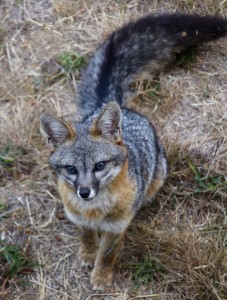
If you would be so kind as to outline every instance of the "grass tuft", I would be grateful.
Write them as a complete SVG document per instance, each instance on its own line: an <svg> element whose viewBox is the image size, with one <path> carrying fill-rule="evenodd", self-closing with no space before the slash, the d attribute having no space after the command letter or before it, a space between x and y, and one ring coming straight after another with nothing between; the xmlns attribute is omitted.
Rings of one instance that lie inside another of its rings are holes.
<svg viewBox="0 0 227 300"><path fill-rule="evenodd" d="M147 285L153 281L154 280L161 279L159 278L164 276L163 275L164 270L158 263L158 262L150 258L151 257L144 256L137 262L133 264L129 265L129 267L131 270L132 274L132 278L134 282L134 286L136 290L142 286L143 285Z"/></svg>
<svg viewBox="0 0 227 300"><path fill-rule="evenodd" d="M2 149L0 151L0 167L5 168L3 169L7 169L11 167L12 167L15 161L15 157L13 157L11 153L12 147L11 145L7 145Z"/></svg>
<svg viewBox="0 0 227 300"><path fill-rule="evenodd" d="M43 63L42 68L43 78L39 79L38 85L43 84L42 80L44 79L45 85L48 86L52 85L58 82L58 81L65 82L67 78L71 78L74 77L78 78L80 75L80 69L86 64L86 60L85 57L76 53L68 52L63 52L56 57L51 59L50 60Z"/></svg>
<svg viewBox="0 0 227 300"><path fill-rule="evenodd" d="M62 72L68 74L77 72L81 67L83 67L86 62L86 61L85 57L75 53L72 53L64 52L57 57L57 61L60 65L62 68Z"/></svg>
<svg viewBox="0 0 227 300"><path fill-rule="evenodd" d="M194 175L195 181L196 179L197 186L195 189L195 193L209 193L218 195L219 194L223 196L227 197L227 182L224 176L225 175L217 174L204 175L203 172L191 161L193 160L188 159L188 162L191 169Z"/></svg>
<svg viewBox="0 0 227 300"><path fill-rule="evenodd" d="M178 66L181 67L186 68L184 69L189 69L190 66L196 62L196 57L198 53L198 50L195 48L191 48L193 49L187 49L189 50L179 53L175 54L175 58Z"/></svg>
<svg viewBox="0 0 227 300"><path fill-rule="evenodd" d="M27 149L23 147L19 147L13 146L11 144L7 143L7 145L0 150L0 177L2 187L10 179L16 180L21 179L23 179L31 173L34 167L34 161L29 155L29 149Z"/></svg>
<svg viewBox="0 0 227 300"><path fill-rule="evenodd" d="M19 280L20 275L26 274L34 272L34 267L38 265L34 262L30 254L26 253L22 248L22 247L16 244L9 244L4 241L5 240L0 240L0 262L1 270L0 281L0 285L5 285L8 280L18 278Z"/></svg>
<svg viewBox="0 0 227 300"><path fill-rule="evenodd" d="M149 89L147 90L147 94L149 98L149 99L154 100L160 99L161 95L161 85L159 81L154 81L149 85L151 85Z"/></svg>

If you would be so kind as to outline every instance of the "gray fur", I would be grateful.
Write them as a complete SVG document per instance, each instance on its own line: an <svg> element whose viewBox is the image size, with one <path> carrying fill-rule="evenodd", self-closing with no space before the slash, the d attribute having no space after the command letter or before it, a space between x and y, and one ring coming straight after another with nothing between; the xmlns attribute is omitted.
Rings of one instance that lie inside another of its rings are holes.
<svg viewBox="0 0 227 300"><path fill-rule="evenodd" d="M135 200L134 206L136 211L140 208L146 199L145 198L148 189L156 175L157 168L162 169L162 174L163 184L167 176L167 162L165 156L164 151L157 138L153 127L149 121L144 117L132 111L126 109L122 109L122 128L123 138L124 142L127 147L128 151L129 163L129 173L133 176L136 181L137 185L137 194Z"/></svg>
<svg viewBox="0 0 227 300"><path fill-rule="evenodd" d="M117 55L124 58L112 68L109 81L108 93L102 103L107 103L111 101L123 102L128 89L129 84L140 74L148 70L151 72L162 69L172 58L173 46L174 44L172 40L167 40L160 32L159 36L147 34L140 35L132 33L130 38L124 45L119 46ZM84 72L78 94L79 100L80 116L84 118L91 115L95 110L99 101L96 91L99 80L99 76L103 62L103 56L108 46L109 40L98 48L90 62L88 67ZM155 60L150 61L149 57L145 64L141 65L140 58L146 55L144 53L153 53ZM130 74L127 70L129 63L134 70ZM123 98L119 99L122 94Z"/></svg>
<svg viewBox="0 0 227 300"><path fill-rule="evenodd" d="M54 118L44 117L43 133L48 139L55 142L55 151L50 158L50 165L55 168L61 179L66 181L77 190L80 186L91 188L95 197L90 201L103 201L104 197L98 195L107 195L106 190L109 182L118 175L120 169L128 157L129 165L129 176L136 181L136 191L133 208L136 213L146 199L146 195L150 185L158 178L163 184L167 176L167 164L164 151L157 138L152 124L143 116L133 111L123 108L125 94L128 89L128 84L142 72L148 69L153 72L162 68L170 61L174 52L183 50L194 45L219 38L227 33L226 20L218 17L206 16L207 17L179 14L172 15L148 16L133 23L133 22L114 32L110 36L104 43L99 46L83 75L79 90L79 107L83 122L74 124L76 135L75 139L70 141L64 140L67 135L66 128L59 123ZM97 118L97 130L102 134L99 138L92 136L89 131ZM105 169L99 172L94 171L95 165L101 161L107 162ZM77 174L66 174L66 165L76 166ZM126 150L115 142L121 134ZM80 201L76 196L74 201ZM111 104L110 101L117 101Z"/></svg>

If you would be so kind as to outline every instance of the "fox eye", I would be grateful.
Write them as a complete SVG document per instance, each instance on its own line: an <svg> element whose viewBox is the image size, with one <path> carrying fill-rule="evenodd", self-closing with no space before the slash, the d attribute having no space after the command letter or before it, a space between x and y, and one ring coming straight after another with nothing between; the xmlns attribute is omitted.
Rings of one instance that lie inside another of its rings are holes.
<svg viewBox="0 0 227 300"><path fill-rule="evenodd" d="M65 168L68 173L72 175L74 175L78 172L77 171L76 167L75 167L71 165L67 165Z"/></svg>
<svg viewBox="0 0 227 300"><path fill-rule="evenodd" d="M94 171L102 171L105 167L106 166L106 162L102 161L101 161L97 163L96 162L94 169Z"/></svg>

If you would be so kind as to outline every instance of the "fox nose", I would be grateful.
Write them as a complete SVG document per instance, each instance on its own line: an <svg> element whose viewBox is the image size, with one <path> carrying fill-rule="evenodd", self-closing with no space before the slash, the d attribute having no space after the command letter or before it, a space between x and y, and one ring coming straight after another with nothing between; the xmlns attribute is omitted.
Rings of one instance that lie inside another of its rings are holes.
<svg viewBox="0 0 227 300"><path fill-rule="evenodd" d="M84 187L80 188L79 193L79 194L81 197L82 198L87 199L89 197L90 193L91 192L89 188Z"/></svg>

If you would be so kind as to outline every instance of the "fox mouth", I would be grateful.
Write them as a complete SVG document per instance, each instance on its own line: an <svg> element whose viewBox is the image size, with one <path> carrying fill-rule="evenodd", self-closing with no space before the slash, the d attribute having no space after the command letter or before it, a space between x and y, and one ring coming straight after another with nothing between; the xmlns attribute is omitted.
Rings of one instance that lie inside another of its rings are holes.
<svg viewBox="0 0 227 300"><path fill-rule="evenodd" d="M88 202L92 201L95 197L90 198L86 198L78 197L81 199L87 202Z"/></svg>

